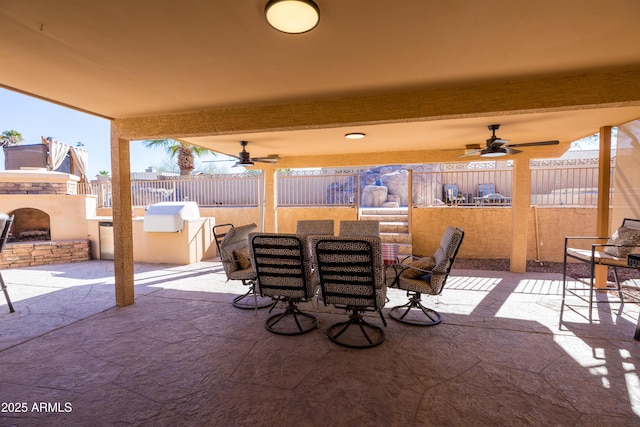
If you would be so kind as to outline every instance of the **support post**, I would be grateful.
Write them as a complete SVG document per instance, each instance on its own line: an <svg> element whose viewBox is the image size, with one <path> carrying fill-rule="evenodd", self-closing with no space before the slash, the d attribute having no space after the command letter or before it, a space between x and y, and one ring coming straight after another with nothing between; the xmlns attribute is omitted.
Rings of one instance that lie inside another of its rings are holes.
<svg viewBox="0 0 640 427"><path fill-rule="evenodd" d="M526 272L526 268L528 245L528 219L530 200L531 174L529 165L530 161L528 157L513 159L514 165L513 169L512 188L512 247L510 263L510 271L520 273Z"/></svg>
<svg viewBox="0 0 640 427"><path fill-rule="evenodd" d="M275 166L267 164L262 167L264 186L263 193L264 197L262 201L264 208L264 232L277 232L276 213L276 207L275 198L276 194L275 183Z"/></svg>
<svg viewBox="0 0 640 427"><path fill-rule="evenodd" d="M134 303L134 266L133 259L132 206L130 172L130 153L129 140L121 139L112 124L111 131L111 157L112 179L112 199L113 203L112 212L114 231L114 269L116 306L127 306Z"/></svg>
<svg viewBox="0 0 640 427"><path fill-rule="evenodd" d="M612 126L605 126L600 128L599 151L598 182L597 216L596 225L596 234L599 236L609 236L610 197L611 171L611 136ZM597 265L595 271L595 287L599 289L605 289L607 285L607 277L608 267Z"/></svg>

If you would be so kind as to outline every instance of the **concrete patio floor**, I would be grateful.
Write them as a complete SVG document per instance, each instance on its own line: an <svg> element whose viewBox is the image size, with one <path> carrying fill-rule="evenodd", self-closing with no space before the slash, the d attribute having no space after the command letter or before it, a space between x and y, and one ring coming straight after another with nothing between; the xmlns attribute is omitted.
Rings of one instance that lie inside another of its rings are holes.
<svg viewBox="0 0 640 427"><path fill-rule="evenodd" d="M276 336L263 329L267 311L245 311L234 308L229 301L246 289L239 283L227 282L219 262L204 262L187 266L136 264L136 303L128 307L114 307L113 264L107 260L1 271L17 311L11 315L0 298L0 425L58 425L73 426L122 425L301 426L560 425L565 426L640 425L640 342L632 339L640 308L634 304L599 304L592 324L585 319L587 309L572 298L577 312L566 311L564 327L558 327L561 298L561 276L557 274L454 270L441 297L428 300L445 318L440 325L423 328L409 326L387 319L386 341L374 349L354 350L335 346L323 333L330 324L347 319L343 311L332 310L315 301L300 306L318 316L320 328L302 336ZM391 289L386 310L405 301L405 292ZM372 315L371 322L381 324L379 317Z"/></svg>

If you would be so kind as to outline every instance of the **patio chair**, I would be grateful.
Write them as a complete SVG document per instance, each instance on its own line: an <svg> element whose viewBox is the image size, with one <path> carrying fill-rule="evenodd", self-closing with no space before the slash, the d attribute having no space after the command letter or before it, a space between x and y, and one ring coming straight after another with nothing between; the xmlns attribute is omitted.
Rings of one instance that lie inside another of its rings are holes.
<svg viewBox="0 0 640 427"><path fill-rule="evenodd" d="M249 252L249 244L248 237L250 233L256 231L257 225L251 224L235 227L231 224L221 224L213 227L213 233L224 270L228 280L239 280L250 289L245 294L235 297L232 302L234 307L242 309L254 309L265 308L271 306L273 302L270 298L259 298L255 291L255 286L256 274L251 262Z"/></svg>
<svg viewBox="0 0 640 427"><path fill-rule="evenodd" d="M474 197L475 205L507 205L511 204L511 197L503 195L497 192L494 183L487 184L478 184L478 197Z"/></svg>
<svg viewBox="0 0 640 427"><path fill-rule="evenodd" d="M493 183L490 183L486 184L478 184L478 194L480 197L487 196L493 194L498 194L496 193L495 184Z"/></svg>
<svg viewBox="0 0 640 427"><path fill-rule="evenodd" d="M445 204L450 205L457 205L466 202L466 197L458 189L457 184L443 184L443 199Z"/></svg>
<svg viewBox="0 0 640 427"><path fill-rule="evenodd" d="M334 220L329 219L327 220L298 220L296 224L296 234L304 237L325 235L332 236L334 235ZM309 250L309 255L312 265L312 270L314 269L313 260L313 249L311 240L307 239Z"/></svg>
<svg viewBox="0 0 640 427"><path fill-rule="evenodd" d="M0 255L6 243L9 233L11 227L13 222L14 216L8 216L7 214L1 213L0 216L0 228L2 231L0 235ZM7 287L4 281L0 269L0 286L3 292L8 306L11 313L15 312L14 308L10 299L8 292Z"/></svg>
<svg viewBox="0 0 640 427"><path fill-rule="evenodd" d="M615 288L620 298L620 302L624 302L624 295L640 303L640 299L632 293L626 292L620 285L617 268L637 268L640 272L640 268L629 262L628 254L640 254L640 219L625 218L612 237L599 237L587 236L583 237L569 236L565 237L563 269L563 294L561 307L560 320L561 326L567 292L589 304L588 319L592 320L593 303L610 303L609 298L600 300L595 297L598 290L595 285L595 270L597 266L612 267ZM567 264L570 259L590 265L590 274L588 278L573 278L575 282L567 282ZM591 249L580 249L569 246L579 242L590 243ZM637 331L635 339L640 339L640 331ZM606 239L606 243L600 243Z"/></svg>
<svg viewBox="0 0 640 427"><path fill-rule="evenodd" d="M352 237L380 237L380 225L379 221L373 220L342 220L340 224L339 236Z"/></svg>
<svg viewBox="0 0 640 427"><path fill-rule="evenodd" d="M421 294L434 295L440 295L443 289L462 243L464 236L464 231L459 228L448 226L441 238L439 247L433 257L427 257L423 258L411 257L393 267L395 271L394 286L407 291L408 302L403 305L393 307L389 313L390 317L404 323L420 326L432 326L441 323L443 317L436 311L423 305L421 301Z"/></svg>
<svg viewBox="0 0 640 427"><path fill-rule="evenodd" d="M304 236L315 235L334 235L334 220L330 219L326 220L298 220L296 224L296 234Z"/></svg>
<svg viewBox="0 0 640 427"><path fill-rule="evenodd" d="M380 237L321 237L314 240L315 263L321 289L321 294L324 304L351 312L348 320L334 324L327 329L326 334L331 341L341 346L360 349L377 346L384 341L385 335L382 328L366 321L363 315L364 311L374 311L378 313L385 327L386 323L381 311L386 302L386 285L384 280Z"/></svg>
<svg viewBox="0 0 640 427"><path fill-rule="evenodd" d="M301 236L289 234L257 233L251 233L249 237L251 259L255 269L257 277L256 281L257 289L262 297L272 297L275 301L269 313L273 310L278 302L284 302L286 306L285 310L269 317L265 322L265 328L272 333L282 335L297 335L306 333L318 327L318 320L312 315L301 311L298 307L298 303L309 301L315 294L315 288L311 279L311 270L307 240Z"/></svg>

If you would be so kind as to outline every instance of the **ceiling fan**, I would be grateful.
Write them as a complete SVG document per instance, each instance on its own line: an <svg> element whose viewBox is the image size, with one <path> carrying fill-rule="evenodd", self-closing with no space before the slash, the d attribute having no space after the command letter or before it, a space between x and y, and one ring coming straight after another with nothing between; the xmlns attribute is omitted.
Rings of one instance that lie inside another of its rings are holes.
<svg viewBox="0 0 640 427"><path fill-rule="evenodd" d="M486 145L483 149L479 144L469 145L467 146L465 152L461 157L473 155L479 155L483 157L494 157L503 156L507 154L515 154L520 153L523 151L512 147L542 146L547 145L555 145L560 144L558 140L543 141L513 144L508 144L509 140L498 138L495 131L499 129L500 124L493 124L488 126L488 130L492 131L492 136L486 140Z"/></svg>
<svg viewBox="0 0 640 427"><path fill-rule="evenodd" d="M231 167L245 166L246 167L254 165L254 162L260 162L264 163L277 164L280 158L280 155L270 155L263 157L251 157L249 152L245 150L249 141L240 141L240 145L242 146L242 151L238 152L238 156L228 155L230 157L234 157L239 160Z"/></svg>

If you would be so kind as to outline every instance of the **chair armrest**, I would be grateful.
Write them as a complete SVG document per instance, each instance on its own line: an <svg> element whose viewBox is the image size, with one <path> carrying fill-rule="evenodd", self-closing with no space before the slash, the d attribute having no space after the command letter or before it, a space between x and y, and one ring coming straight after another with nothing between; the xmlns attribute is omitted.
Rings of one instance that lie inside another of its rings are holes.
<svg viewBox="0 0 640 427"><path fill-rule="evenodd" d="M636 248L636 247L640 248L640 244L625 244L601 243L603 244L598 243L594 243L590 246L595 247L629 247Z"/></svg>
<svg viewBox="0 0 640 427"><path fill-rule="evenodd" d="M588 236L565 236L564 241L564 247L565 253L570 246L569 242L572 240L578 241L595 240L603 240L608 239L608 237Z"/></svg>
<svg viewBox="0 0 640 427"><path fill-rule="evenodd" d="M565 236L565 241L572 240L593 240L608 239L609 237L588 236L587 236Z"/></svg>
<svg viewBox="0 0 640 427"><path fill-rule="evenodd" d="M417 271L424 274L430 274L433 272L430 270L423 269L401 262L388 267L393 268L394 275L393 279L390 284L386 282L390 275L385 275L385 284L389 287L394 287L398 285L400 276L404 271L408 270L412 270ZM408 256L407 258L419 259L419 258Z"/></svg>
<svg viewBox="0 0 640 427"><path fill-rule="evenodd" d="M410 262L417 258L412 256L414 255L408 255L401 259L400 260L398 264L404 264L406 260L407 261Z"/></svg>

